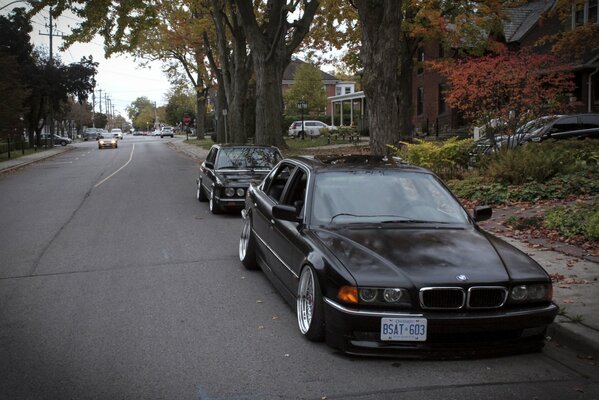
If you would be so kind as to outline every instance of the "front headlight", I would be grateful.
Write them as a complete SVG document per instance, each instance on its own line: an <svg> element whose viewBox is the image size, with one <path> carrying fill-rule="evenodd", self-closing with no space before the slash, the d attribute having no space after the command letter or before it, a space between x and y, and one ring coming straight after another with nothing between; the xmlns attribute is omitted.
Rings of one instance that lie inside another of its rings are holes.
<svg viewBox="0 0 599 400"><path fill-rule="evenodd" d="M104 140L100 139L99 142L100 144L104 144Z"/></svg>
<svg viewBox="0 0 599 400"><path fill-rule="evenodd" d="M411 306L410 296L407 290L402 288L386 288L366 287L358 288L347 286L343 286L338 293L338 299L342 300L342 301L356 304L360 303L364 304L381 305Z"/></svg>
<svg viewBox="0 0 599 400"><path fill-rule="evenodd" d="M225 188L225 190L224 192L227 197L233 197L235 193L235 189L233 188Z"/></svg>
<svg viewBox="0 0 599 400"><path fill-rule="evenodd" d="M238 188L236 191L237 196L240 197L244 197L245 193L245 190L241 188Z"/></svg>
<svg viewBox="0 0 599 400"><path fill-rule="evenodd" d="M525 284L523 285L518 285L511 288L510 295L510 302L515 303L533 302L550 301L552 300L552 284Z"/></svg>

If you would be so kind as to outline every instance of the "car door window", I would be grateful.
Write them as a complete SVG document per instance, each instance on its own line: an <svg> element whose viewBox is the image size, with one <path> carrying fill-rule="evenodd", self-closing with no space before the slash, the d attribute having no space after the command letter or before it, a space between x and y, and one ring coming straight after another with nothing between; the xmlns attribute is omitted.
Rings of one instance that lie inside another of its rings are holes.
<svg viewBox="0 0 599 400"><path fill-rule="evenodd" d="M303 170L298 168L297 172L293 177L283 198L281 202L283 204L294 206L297 210L299 214L304 207L306 195L308 179L308 174Z"/></svg>
<svg viewBox="0 0 599 400"><path fill-rule="evenodd" d="M278 203L280 199L287 182L292 175L292 173L295 167L290 164L282 164L274 173L268 184L265 188L265 193L273 200Z"/></svg>
<svg viewBox="0 0 599 400"><path fill-rule="evenodd" d="M599 115L583 115L582 118L582 129L599 129Z"/></svg>
<svg viewBox="0 0 599 400"><path fill-rule="evenodd" d="M206 163L207 162L214 164L215 160L216 160L217 148L212 148L209 153L206 159Z"/></svg>
<svg viewBox="0 0 599 400"><path fill-rule="evenodd" d="M578 120L576 116L572 117L567 117L559 120L555 122L555 123L551 129L551 133L555 133L564 132L570 131L578 129Z"/></svg>

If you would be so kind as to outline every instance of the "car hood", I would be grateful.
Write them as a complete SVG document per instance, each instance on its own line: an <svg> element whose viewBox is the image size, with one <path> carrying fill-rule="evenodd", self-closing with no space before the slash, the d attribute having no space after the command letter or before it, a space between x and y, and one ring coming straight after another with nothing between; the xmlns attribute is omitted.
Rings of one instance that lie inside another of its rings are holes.
<svg viewBox="0 0 599 400"><path fill-rule="evenodd" d="M389 228L385 227L369 228L352 228L346 227L330 229L319 228L314 230L316 236L343 265L354 278L359 286L383 286L397 285L401 287L420 287L465 284L504 284L511 279L538 280L548 280L547 275L541 267L528 256L501 240L470 225L460 225L456 227L439 227ZM466 276L468 281L459 280L457 276Z"/></svg>
<svg viewBox="0 0 599 400"><path fill-rule="evenodd" d="M261 180L271 171L266 169L259 169L255 170L251 169L233 169L229 170L216 170L215 172L220 181L226 184L239 184L248 185L252 182Z"/></svg>

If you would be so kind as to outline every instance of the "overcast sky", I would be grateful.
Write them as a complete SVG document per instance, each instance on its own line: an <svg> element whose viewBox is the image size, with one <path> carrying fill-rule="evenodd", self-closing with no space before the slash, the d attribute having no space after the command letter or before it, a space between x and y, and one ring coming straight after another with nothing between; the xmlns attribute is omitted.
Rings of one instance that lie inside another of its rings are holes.
<svg viewBox="0 0 599 400"><path fill-rule="evenodd" d="M141 68L131 57L123 56L113 56L109 59L104 59L103 38L97 37L90 43L76 43L64 51L58 51L63 41L58 37L53 37L53 54L60 58L64 64L80 61L82 57L92 55L94 60L99 62L96 89L96 101L98 100L100 88L102 92L102 98L107 93L114 106L115 111L127 118L126 107L139 97L144 96L156 102L158 106L166 104L165 95L170 86L166 77L162 72L160 63L153 63L150 68ZM48 8L32 18L33 31L31 33L31 38L34 45L49 49L49 36L39 35L48 32ZM71 15L65 15L52 20L56 26L55 31L66 34L70 32L69 26L76 26L80 20ZM15 3L0 11L1 15L9 14L14 7L23 7L24 3ZM0 8L12 2L12 0L0 0ZM101 111L105 112L105 107L103 102ZM96 102L96 112L100 105Z"/></svg>

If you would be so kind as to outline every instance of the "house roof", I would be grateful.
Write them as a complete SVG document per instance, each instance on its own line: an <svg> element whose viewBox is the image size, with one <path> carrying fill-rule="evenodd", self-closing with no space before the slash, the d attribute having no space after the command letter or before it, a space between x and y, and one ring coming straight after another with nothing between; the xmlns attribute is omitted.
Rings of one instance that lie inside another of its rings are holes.
<svg viewBox="0 0 599 400"><path fill-rule="evenodd" d="M508 43L521 41L526 34L534 27L541 17L544 14L555 4L555 0L532 0L521 6L509 9L506 10L507 18L503 25L505 38Z"/></svg>
<svg viewBox="0 0 599 400"><path fill-rule="evenodd" d="M296 72L301 64L308 64L298 59L292 59L292 60L287 67L284 72L283 79L285 81L294 81L294 77ZM321 70L322 81L333 81L337 82L338 80L336 77Z"/></svg>

